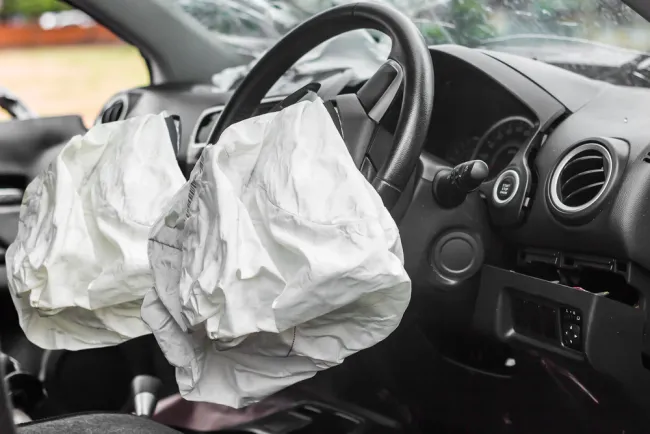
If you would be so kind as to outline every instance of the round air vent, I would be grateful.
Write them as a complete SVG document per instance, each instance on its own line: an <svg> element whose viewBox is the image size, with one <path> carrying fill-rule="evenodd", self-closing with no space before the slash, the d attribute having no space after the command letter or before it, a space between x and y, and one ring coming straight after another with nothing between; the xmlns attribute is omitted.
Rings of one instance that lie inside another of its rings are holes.
<svg viewBox="0 0 650 434"><path fill-rule="evenodd" d="M607 148L598 143L585 143L570 151L558 164L551 179L550 188L551 202L556 209L566 214L578 213L587 209L594 205L603 194L611 178L612 172L612 158Z"/></svg>

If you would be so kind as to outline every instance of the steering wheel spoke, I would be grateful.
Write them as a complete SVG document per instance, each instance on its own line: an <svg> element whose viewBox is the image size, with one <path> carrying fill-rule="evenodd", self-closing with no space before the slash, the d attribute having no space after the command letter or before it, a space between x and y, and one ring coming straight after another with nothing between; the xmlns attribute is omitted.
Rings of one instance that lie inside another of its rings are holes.
<svg viewBox="0 0 650 434"><path fill-rule="evenodd" d="M342 136L356 166L360 169L366 156L368 147L372 140L377 125L368 115L361 102L356 94L344 94L335 98L335 104L341 125Z"/></svg>
<svg viewBox="0 0 650 434"><path fill-rule="evenodd" d="M362 87L357 93L357 97L364 108L369 118L375 122L379 123L399 94L403 83L404 73L402 66L396 60L390 59L377 70L377 71Z"/></svg>
<svg viewBox="0 0 650 434"><path fill-rule="evenodd" d="M362 87L356 94L344 94L335 98L334 102L341 125L342 135L354 162L368 180L372 182L377 174L379 168L386 160L392 144L392 136L386 137L386 130L381 127L379 123L398 97L403 83L403 69L397 61L389 59ZM380 151L370 153L371 145ZM382 143L377 143L379 134Z"/></svg>

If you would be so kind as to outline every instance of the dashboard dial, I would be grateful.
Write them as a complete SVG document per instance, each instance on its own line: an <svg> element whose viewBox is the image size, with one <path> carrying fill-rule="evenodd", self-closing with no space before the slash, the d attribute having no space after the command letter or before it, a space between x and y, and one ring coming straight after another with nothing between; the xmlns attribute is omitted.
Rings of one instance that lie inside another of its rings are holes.
<svg viewBox="0 0 650 434"><path fill-rule="evenodd" d="M466 161L470 160L475 150L480 139L478 136L472 136L464 139L447 148L446 154L444 158L451 164L455 166Z"/></svg>
<svg viewBox="0 0 650 434"><path fill-rule="evenodd" d="M487 163L489 168L489 172L488 179L492 179L507 167L517 153L528 141L535 131L534 124L529 120L523 117L514 116L506 118L499 121L490 128L479 141L472 159L480 159Z"/></svg>

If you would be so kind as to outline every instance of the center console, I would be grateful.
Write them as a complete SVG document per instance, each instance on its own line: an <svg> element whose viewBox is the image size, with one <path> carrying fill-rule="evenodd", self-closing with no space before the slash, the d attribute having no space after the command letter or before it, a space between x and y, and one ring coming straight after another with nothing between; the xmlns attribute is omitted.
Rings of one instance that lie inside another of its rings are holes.
<svg viewBox="0 0 650 434"><path fill-rule="evenodd" d="M320 402L314 401L304 401L296 403L288 408L249 423L224 431L218 431L222 434L252 433L259 434L335 434L397 434L402 432L398 424L377 414L370 413L364 410L356 410L344 409Z"/></svg>
<svg viewBox="0 0 650 434"><path fill-rule="evenodd" d="M646 319L645 311L641 308L643 301L634 305L629 305L606 296L606 292L596 293L492 266L484 266L472 326L484 334L526 350L587 367L607 378L612 379L637 398L638 404L650 406L650 360L644 347Z"/></svg>
<svg viewBox="0 0 650 434"><path fill-rule="evenodd" d="M583 351L582 328L584 314L581 309L570 306L564 306L532 297L525 293L513 289L509 291L510 297L510 304L513 330L523 336L528 336L561 348L570 349L579 352Z"/></svg>

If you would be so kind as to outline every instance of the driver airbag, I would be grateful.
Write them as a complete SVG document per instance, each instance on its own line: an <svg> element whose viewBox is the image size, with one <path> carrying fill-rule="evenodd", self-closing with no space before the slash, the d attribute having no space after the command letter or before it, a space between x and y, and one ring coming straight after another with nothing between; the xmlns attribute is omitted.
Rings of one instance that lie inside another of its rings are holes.
<svg viewBox="0 0 650 434"><path fill-rule="evenodd" d="M239 408L259 400L320 371L341 363L345 358L386 338L398 325L410 300L411 284L403 265L403 252L397 226L374 189L358 171L342 139L321 100L297 103L279 112L248 119L226 129L216 145L207 147L184 187L174 197L170 209L157 220L150 235L149 254L155 285L143 302L142 317L151 328L168 361L174 366L181 394L188 400L207 401Z"/></svg>

